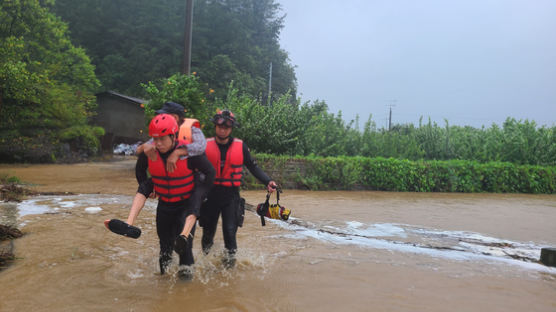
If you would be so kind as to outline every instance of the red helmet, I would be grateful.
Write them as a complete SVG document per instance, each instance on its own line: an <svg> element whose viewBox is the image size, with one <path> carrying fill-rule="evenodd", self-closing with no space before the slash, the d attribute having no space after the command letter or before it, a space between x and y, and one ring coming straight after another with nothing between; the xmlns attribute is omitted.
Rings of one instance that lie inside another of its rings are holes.
<svg viewBox="0 0 556 312"><path fill-rule="evenodd" d="M162 137L167 135L174 134L178 131L178 126L176 121L174 117L168 114L159 114L152 119L149 126L149 136L154 137Z"/></svg>

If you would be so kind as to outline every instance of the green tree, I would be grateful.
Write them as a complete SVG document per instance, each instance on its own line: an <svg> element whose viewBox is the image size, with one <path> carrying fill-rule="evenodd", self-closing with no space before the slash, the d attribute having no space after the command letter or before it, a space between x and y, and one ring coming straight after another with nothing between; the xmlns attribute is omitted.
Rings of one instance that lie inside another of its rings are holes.
<svg viewBox="0 0 556 312"><path fill-rule="evenodd" d="M232 85L228 88L228 93L225 99L217 99L212 108L212 112L218 109L228 109L233 112L241 126L234 130L233 135L244 140L252 150L258 152L278 154L292 154L301 136L303 129L300 125L298 110L297 106L290 104L290 95L286 94L279 98L270 105L262 105L260 99L255 98L245 93L241 93ZM206 131L208 135L214 135L214 129L211 123L211 127L207 127ZM288 115L290 118L283 118Z"/></svg>
<svg viewBox="0 0 556 312"><path fill-rule="evenodd" d="M204 94L202 86L197 77L193 75L176 74L166 79L161 79L158 84L151 82L143 85L148 95L149 101L145 108L148 122L155 115L155 111L161 108L165 102L170 101L182 104L185 108L187 117L198 119L202 124L206 124L209 119L209 110L205 98L211 97L211 90Z"/></svg>
<svg viewBox="0 0 556 312"><path fill-rule="evenodd" d="M193 36L193 66L202 76L206 75L208 84L216 90L225 90L225 86L233 79L235 87L254 96L261 96L266 99L268 86L269 64L273 66L272 85L272 92L276 94L276 99L290 90L294 95L296 91L296 82L294 70L290 64L287 53L279 47L279 34L284 22L283 16L279 16L281 6L273 0L217 0L215 1L196 1ZM207 69L204 64L222 63L223 56L227 57L226 66L212 66ZM226 93L216 94L222 97Z"/></svg>
<svg viewBox="0 0 556 312"><path fill-rule="evenodd" d="M139 83L146 83L167 77L181 70L184 43L185 0L152 1L148 0L57 0L55 8L57 14L69 23L73 40L87 50L97 68L97 74L104 88L142 97L144 90ZM274 0L195 0L194 5L192 47L192 71L196 72L201 81L216 91L216 97L226 97L226 87L232 80L236 88L255 96L267 97L269 64L273 63L273 92L278 98L290 90L295 93L296 86L294 68L289 63L287 53L279 47L279 33L283 25L283 17L278 16L281 6Z"/></svg>
<svg viewBox="0 0 556 312"><path fill-rule="evenodd" d="M50 139L68 141L80 148L92 152L99 146L97 137L103 130L87 126L88 119L94 113L95 103L92 91L99 85L94 73L94 69L83 49L73 46L67 33L67 25L49 11L47 7L43 7L38 0L5 0L0 5L0 136L5 144L13 144L20 136L33 137L47 133L52 135ZM1 154L9 154L10 152L2 151ZM45 1L47 5L53 1Z"/></svg>

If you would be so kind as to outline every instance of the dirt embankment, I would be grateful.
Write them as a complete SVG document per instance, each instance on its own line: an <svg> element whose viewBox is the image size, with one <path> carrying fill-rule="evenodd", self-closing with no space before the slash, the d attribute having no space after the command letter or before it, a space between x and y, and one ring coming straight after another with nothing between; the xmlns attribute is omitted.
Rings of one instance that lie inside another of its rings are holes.
<svg viewBox="0 0 556 312"><path fill-rule="evenodd" d="M5 268L15 260L13 239L20 238L23 234L20 230L12 226L0 224L0 270ZM9 183L5 184L0 184L0 201L13 201L20 202L24 196L31 194L33 192L23 186L13 183Z"/></svg>
<svg viewBox="0 0 556 312"><path fill-rule="evenodd" d="M12 183L6 184L0 184L0 201L10 201L21 202L25 196L50 195L74 195L73 193L67 192L40 192L34 191L26 187L25 185Z"/></svg>
<svg viewBox="0 0 556 312"><path fill-rule="evenodd" d="M7 266L12 263L15 258L13 251L14 248L12 240L20 237L24 234L18 229L10 226L0 225L0 270L4 269Z"/></svg>
<svg viewBox="0 0 556 312"><path fill-rule="evenodd" d="M0 270L5 268L15 260L13 240L24 235L20 230L13 226L0 224ZM8 183L4 184L0 184L0 202L6 202L10 201L21 202L26 196L43 195L71 195L67 192L38 192L31 190L24 185L13 183Z"/></svg>

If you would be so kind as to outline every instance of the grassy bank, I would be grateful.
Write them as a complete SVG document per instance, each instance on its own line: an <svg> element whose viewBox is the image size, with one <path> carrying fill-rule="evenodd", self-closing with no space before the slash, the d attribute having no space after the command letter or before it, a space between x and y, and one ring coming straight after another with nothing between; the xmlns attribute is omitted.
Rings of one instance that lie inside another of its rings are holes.
<svg viewBox="0 0 556 312"><path fill-rule="evenodd" d="M394 191L427 192L476 192L556 194L556 166L549 166L517 165L505 162L495 162L481 163L473 161L456 160L442 161L412 161L387 158L347 157L298 157L278 156L266 154L257 154L256 158L260 166L285 188L297 188L315 190L371 190ZM246 184L250 189L257 186L255 179L250 174L246 179Z"/></svg>

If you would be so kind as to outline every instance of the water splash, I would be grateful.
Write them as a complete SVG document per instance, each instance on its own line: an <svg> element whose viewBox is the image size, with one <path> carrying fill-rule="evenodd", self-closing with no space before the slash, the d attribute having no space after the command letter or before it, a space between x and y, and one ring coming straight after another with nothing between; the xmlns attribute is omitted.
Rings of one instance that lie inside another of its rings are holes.
<svg viewBox="0 0 556 312"><path fill-rule="evenodd" d="M102 210L101 206L113 204L122 205L122 207L130 207L132 200L132 196L118 195L88 194L81 194L79 195L70 195L62 198L58 196L38 196L23 201L17 204L16 208L19 218L28 215L51 213L58 213L62 211L68 211L77 208L83 208L86 213L96 213ZM144 208L145 211L156 211L156 201L147 201Z"/></svg>
<svg viewBox="0 0 556 312"><path fill-rule="evenodd" d="M37 214L42 214L51 211L51 207L49 205L45 204L39 204L39 202L43 199L39 198L35 198L33 199L25 200L17 204L18 216L21 217L28 215Z"/></svg>
<svg viewBox="0 0 556 312"><path fill-rule="evenodd" d="M223 265L223 253L213 252L206 255L202 253L196 257L194 266L195 274L194 278L203 284L223 287L229 285L230 281L244 278L247 272L256 273L259 279L263 279L276 259L273 255L266 255L263 251L259 251L251 249L240 249L236 254L236 262L235 267L228 269Z"/></svg>

